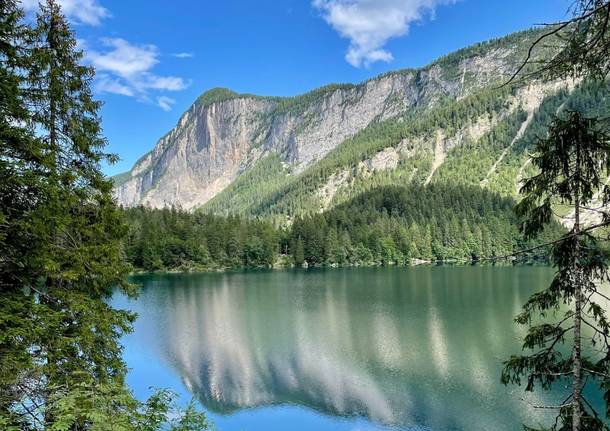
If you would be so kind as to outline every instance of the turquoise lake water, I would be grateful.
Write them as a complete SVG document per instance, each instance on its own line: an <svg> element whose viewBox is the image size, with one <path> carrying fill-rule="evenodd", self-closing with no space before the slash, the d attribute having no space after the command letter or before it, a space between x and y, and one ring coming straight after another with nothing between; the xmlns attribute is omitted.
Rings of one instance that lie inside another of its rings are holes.
<svg viewBox="0 0 610 431"><path fill-rule="evenodd" d="M512 321L530 294L545 287L553 276L550 267L418 267L404 268L347 269L240 272L219 274L149 275L135 276L133 281L143 285L141 296L133 302L118 296L114 305L139 312L134 333L124 337L125 358L131 370L128 381L138 396L144 398L152 386L174 389L185 401L195 396L220 431L258 430L430 430L434 431L519 430L522 422L533 426L548 418L530 405L559 402L564 393L560 386L554 393L525 393L522 388L499 384L502 360L520 351L520 340L526 332Z"/></svg>

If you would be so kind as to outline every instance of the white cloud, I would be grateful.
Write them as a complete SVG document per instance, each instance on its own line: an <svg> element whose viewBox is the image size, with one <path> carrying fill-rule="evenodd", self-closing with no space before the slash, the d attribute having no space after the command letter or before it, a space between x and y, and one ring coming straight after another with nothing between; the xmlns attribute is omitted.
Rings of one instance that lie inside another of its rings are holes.
<svg viewBox="0 0 610 431"><path fill-rule="evenodd" d="M99 52L91 49L87 54L87 59L95 66L98 71L107 71L126 79L130 79L148 71L159 62L158 57L158 49L153 45L146 45L136 46L123 39L117 38L106 38L102 40L102 44L110 50L103 52Z"/></svg>
<svg viewBox="0 0 610 431"><path fill-rule="evenodd" d="M453 3L457 0L313 0L313 6L322 12L323 19L330 25L343 37L350 40L350 44L346 57L347 62L356 67L367 66L378 61L390 62L393 58L392 54L383 47L390 39L406 35L412 22L420 21L427 15L432 17L437 5Z"/></svg>
<svg viewBox="0 0 610 431"><path fill-rule="evenodd" d="M74 22L79 23L96 26L100 24L103 19L111 16L108 10L99 4L98 0L58 0L58 2L64 15ZM22 0L21 4L24 9L29 12L38 10L39 4L39 0Z"/></svg>
<svg viewBox="0 0 610 431"><path fill-rule="evenodd" d="M98 72L98 78L96 84L96 91L135 97L144 100L150 100L149 92L154 91L179 91L184 89L189 85L183 78L172 76L158 76L151 71L159 62L159 52L157 47L153 45L134 45L123 39L118 38L110 39L102 39L102 44L106 49L102 51L86 49L85 59L94 66ZM161 103L159 96L157 103L161 108L167 110L171 108L172 99L165 97Z"/></svg>
<svg viewBox="0 0 610 431"><path fill-rule="evenodd" d="M131 97L135 95L134 91L128 86L123 84L118 80L106 74L102 74L98 76L96 84L96 90L101 93L110 93L122 95Z"/></svg>
<svg viewBox="0 0 610 431"><path fill-rule="evenodd" d="M150 74L145 74L143 83L145 88L160 90L175 91L179 91L185 89L187 85L183 79L178 77L163 77Z"/></svg>
<svg viewBox="0 0 610 431"><path fill-rule="evenodd" d="M171 55L174 57L183 59L190 58L194 57L194 53L188 52L182 52L178 53L175 53Z"/></svg>
<svg viewBox="0 0 610 431"><path fill-rule="evenodd" d="M165 111L170 111L175 103L175 100L166 96L161 96L157 98L157 105L162 109Z"/></svg>
<svg viewBox="0 0 610 431"><path fill-rule="evenodd" d="M92 49L85 40L77 39L77 49L85 51L85 60L95 68L97 73L95 88L98 93L110 93L130 97L135 97L142 101L156 104L165 111L170 110L175 101L167 96L151 96L151 92L178 91L185 89L188 85L183 78L172 76L160 76L151 71L159 62L160 53L157 47L151 44L143 45L135 45L122 38L105 38L101 40L102 49ZM110 17L110 12L100 4L100 0L57 0L64 15L74 23L98 26L104 18ZM21 0L21 4L26 12L36 12L39 8L39 0ZM171 55L178 58L189 58L194 55L185 51Z"/></svg>

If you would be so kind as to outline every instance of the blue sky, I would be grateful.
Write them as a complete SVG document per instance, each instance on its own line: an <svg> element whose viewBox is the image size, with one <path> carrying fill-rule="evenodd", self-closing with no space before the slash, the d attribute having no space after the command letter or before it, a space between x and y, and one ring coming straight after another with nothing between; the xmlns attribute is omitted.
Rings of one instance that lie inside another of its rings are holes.
<svg viewBox="0 0 610 431"><path fill-rule="evenodd" d="M570 0L208 0L59 0L73 25L87 61L97 67L96 96L105 102L102 111L104 130L109 142L109 150L120 155L122 162L104 169L109 175L128 170L139 157L154 146L158 138L172 128L180 116L202 92L215 87L227 87L239 92L279 96L296 95L332 82L358 82L389 70L422 66L442 55L471 44L565 17ZM26 9L33 10L38 0L22 0Z"/></svg>

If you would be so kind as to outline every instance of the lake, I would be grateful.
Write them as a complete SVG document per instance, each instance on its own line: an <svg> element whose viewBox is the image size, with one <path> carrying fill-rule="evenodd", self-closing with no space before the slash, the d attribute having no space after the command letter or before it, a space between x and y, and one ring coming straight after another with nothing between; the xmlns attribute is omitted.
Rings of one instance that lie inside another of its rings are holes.
<svg viewBox="0 0 610 431"><path fill-rule="evenodd" d="M523 422L533 425L546 418L530 405L561 402L562 387L551 394L537 392L526 394L520 387L504 387L499 381L503 358L520 351L520 340L526 331L512 321L530 294L545 287L553 275L547 267L433 267L270 271L211 274L141 275L132 279L143 286L140 297L132 302L122 297L114 298L115 305L139 312L134 333L124 337L125 358L131 370L127 380L139 398L148 396L150 387L172 388L186 400L196 396L219 430L384 430L518 430Z"/></svg>

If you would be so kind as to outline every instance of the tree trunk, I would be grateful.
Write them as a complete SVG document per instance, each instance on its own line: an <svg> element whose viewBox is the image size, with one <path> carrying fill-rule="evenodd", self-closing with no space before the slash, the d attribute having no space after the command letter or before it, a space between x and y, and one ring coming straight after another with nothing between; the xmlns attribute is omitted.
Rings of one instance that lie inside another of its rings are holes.
<svg viewBox="0 0 610 431"><path fill-rule="evenodd" d="M53 151L57 151L56 144L57 146L57 106L55 98L56 86L57 70L56 62L57 48L55 30L56 32L56 18L53 10L51 7L51 12L49 28L47 38L47 43L52 57L49 72L49 92L48 96L49 100L49 126L49 133L50 145Z"/></svg>
<svg viewBox="0 0 610 431"><path fill-rule="evenodd" d="M49 101L49 143L52 152L59 154L58 144L57 119L57 103L55 96L57 66L56 58L57 54L56 32L56 19L52 3L47 3L51 6L50 10L49 27L46 39L48 49L52 57L48 73L49 76L47 97ZM50 409L51 405L51 398L53 390L49 387L51 380L47 374L46 379L46 386L44 392L44 421L45 429L51 429L55 419ZM54 347L51 345L46 345L46 359L47 363L56 363ZM53 306L46 297L42 297L40 301L49 307Z"/></svg>
<svg viewBox="0 0 610 431"><path fill-rule="evenodd" d="M581 351L582 296L582 279L579 261L580 207L580 143L576 144L576 167L575 210L574 237L576 241L574 253L575 258L574 265L574 289L575 293L574 312L574 330L573 353L573 370L572 431L581 431L581 419L582 415L581 406L582 374Z"/></svg>

